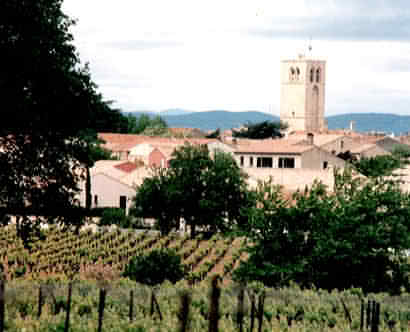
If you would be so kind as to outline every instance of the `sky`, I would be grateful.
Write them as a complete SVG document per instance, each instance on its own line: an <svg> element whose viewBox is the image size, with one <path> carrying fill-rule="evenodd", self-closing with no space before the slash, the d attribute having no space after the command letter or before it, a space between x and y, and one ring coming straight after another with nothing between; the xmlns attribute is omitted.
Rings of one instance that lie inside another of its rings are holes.
<svg viewBox="0 0 410 332"><path fill-rule="evenodd" d="M176 108L193 111L222 110L236 111L255 110L279 115L280 95L279 73L281 60L293 58L302 53L307 53L308 45L312 46L311 57L326 60L326 115L367 112L388 113L410 115L410 7L407 0L191 0L63 0L63 11L78 22L71 29L81 61L89 64L92 77L105 99L114 101L114 106L126 111L159 111Z"/></svg>

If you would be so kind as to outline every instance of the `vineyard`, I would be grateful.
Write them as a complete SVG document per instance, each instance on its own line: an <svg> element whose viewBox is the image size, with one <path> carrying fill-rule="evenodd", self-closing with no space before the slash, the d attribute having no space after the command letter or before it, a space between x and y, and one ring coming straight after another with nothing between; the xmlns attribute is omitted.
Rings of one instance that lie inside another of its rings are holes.
<svg viewBox="0 0 410 332"><path fill-rule="evenodd" d="M5 331L65 331L66 323L70 322L68 331L79 332L87 331L168 332L191 331L250 332L280 331L297 332L335 331L398 332L409 331L410 313L410 295L404 295L393 297L386 294L372 294L365 297L358 288L344 291L300 290L297 286L281 289L268 289L254 283L243 288L232 283L228 286L223 287L217 298L217 302L213 301L209 285L202 283L193 287L182 281L174 285L166 282L154 289L138 284L127 279L118 279L106 285L106 295L102 301L102 287L98 282L57 280L52 278L45 281L14 280L6 283L5 297ZM376 303L376 311L366 304ZM216 329L209 329L213 318Z"/></svg>
<svg viewBox="0 0 410 332"><path fill-rule="evenodd" d="M46 239L35 241L29 250L18 239L15 228L9 227L3 229L0 238L0 258L6 278L6 282L0 284L0 331L120 331L137 332L160 331L208 331L245 332L286 331L291 332L312 331L336 331L402 332L410 330L410 295L390 296L386 294L365 294L359 289L351 289L343 291L303 290L296 285L287 288L275 289L266 288L261 284L238 285L231 280L231 274L241 261L248 258L243 250L245 238L226 238L216 235L209 239L198 238L193 239L175 234L162 237L151 231L111 230L105 229L95 232L89 229L76 234L53 226L45 231ZM189 271L188 277L174 285L168 282L154 288L140 284L120 276L126 263L135 255L148 252L156 248L174 248L182 258Z"/></svg>
<svg viewBox="0 0 410 332"><path fill-rule="evenodd" d="M23 278L36 279L49 276L65 275L70 277L92 265L110 266L114 271L121 273L128 262L133 256L147 253L154 249L161 248L172 248L178 253L189 272L188 279L193 283L204 281L217 274L223 278L225 283L229 282L233 271L246 256L242 250L245 239L241 238L226 238L216 235L209 239L198 237L192 240L188 235L182 236L176 234L161 236L157 233L149 231L137 232L133 230L111 230L105 229L95 232L90 229L83 231L77 234L55 227L45 230L46 239L34 241L30 249L25 249L14 228L3 228L0 238L0 259L7 279Z"/></svg>

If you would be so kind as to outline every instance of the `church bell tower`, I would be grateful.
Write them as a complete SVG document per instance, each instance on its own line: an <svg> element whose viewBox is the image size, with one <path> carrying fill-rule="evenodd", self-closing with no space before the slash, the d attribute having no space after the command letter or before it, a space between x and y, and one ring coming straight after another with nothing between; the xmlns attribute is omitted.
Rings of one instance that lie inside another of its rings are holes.
<svg viewBox="0 0 410 332"><path fill-rule="evenodd" d="M324 117L325 109L325 87L326 61L308 58L303 55L299 55L297 59L281 60L280 89L280 118L282 122L287 123L289 132L298 131L319 132L327 129L326 122Z"/></svg>

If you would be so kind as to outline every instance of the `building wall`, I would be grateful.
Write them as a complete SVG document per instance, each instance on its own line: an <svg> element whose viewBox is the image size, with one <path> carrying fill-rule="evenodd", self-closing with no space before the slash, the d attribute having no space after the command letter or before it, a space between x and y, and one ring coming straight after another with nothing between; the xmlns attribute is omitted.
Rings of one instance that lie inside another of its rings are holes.
<svg viewBox="0 0 410 332"><path fill-rule="evenodd" d="M346 152L346 151L351 149L355 144L352 138L347 136L342 136L326 144L320 145L320 149L321 148L327 151L336 155L342 152Z"/></svg>
<svg viewBox="0 0 410 332"><path fill-rule="evenodd" d="M300 56L299 59L291 60L285 60L281 62L281 79L280 106L280 117L282 121L288 123L289 127L289 131L299 130L308 131L318 131L326 129L326 123L324 118L325 106L325 80L326 74L325 61L309 59ZM310 74L313 69L313 75Z"/></svg>
<svg viewBox="0 0 410 332"><path fill-rule="evenodd" d="M354 155L359 159L364 158L368 158L385 155L389 155L391 154L390 152L385 150L379 146L378 145L374 145L374 146L357 154L355 153Z"/></svg>
<svg viewBox="0 0 410 332"><path fill-rule="evenodd" d="M274 154L270 155L266 154L251 153L235 153L235 158L238 164L242 168L257 168L257 158L272 158L272 168L279 168L279 158L295 158L295 168L301 168L301 159L300 155L290 154ZM253 162L251 165L251 158L253 158ZM243 164L241 161L241 156L243 159ZM259 167L262 168L264 167Z"/></svg>
<svg viewBox="0 0 410 332"><path fill-rule="evenodd" d="M149 166L154 167L163 167L163 168L168 166L166 157L161 151L156 148L149 154L149 160L148 162Z"/></svg>
<svg viewBox="0 0 410 332"><path fill-rule="evenodd" d="M307 187L311 187L315 180L323 183L331 190L333 190L334 182L334 176L333 169L331 168L325 170L303 169L264 169L260 168L256 169L255 168L249 169L245 169L249 176L248 182L251 187L255 187L258 180L263 181L267 181L271 176L274 184L282 185L289 191L303 190Z"/></svg>
<svg viewBox="0 0 410 332"><path fill-rule="evenodd" d="M333 155L329 152L325 150L315 147L315 148L307 151L302 154L302 159L301 168L306 169L317 169L317 170L329 168L331 167L344 168L345 162L341 159Z"/></svg>
<svg viewBox="0 0 410 332"><path fill-rule="evenodd" d="M93 175L92 174L91 181L92 207L120 207L120 196L126 196L126 212L128 215L129 208L131 204L132 199L135 195L135 189L120 182L102 173ZM82 206L85 206L85 183L83 183L82 190L80 197L80 202ZM95 200L97 195L97 201Z"/></svg>
<svg viewBox="0 0 410 332"><path fill-rule="evenodd" d="M386 151L391 152L398 148L407 148L409 147L405 145L394 139L389 137L386 137L382 139L377 141L375 144Z"/></svg>

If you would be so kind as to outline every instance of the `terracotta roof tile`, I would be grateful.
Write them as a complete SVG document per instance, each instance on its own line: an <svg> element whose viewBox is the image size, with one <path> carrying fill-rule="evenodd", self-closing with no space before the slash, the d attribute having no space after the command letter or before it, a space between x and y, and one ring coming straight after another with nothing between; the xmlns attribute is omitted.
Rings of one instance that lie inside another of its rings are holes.
<svg viewBox="0 0 410 332"><path fill-rule="evenodd" d="M315 147L313 145L305 144L300 144L300 141L296 140L288 139L268 139L266 140L238 140L235 148L235 152L240 153L290 153L290 154L294 153L298 154L310 150Z"/></svg>
<svg viewBox="0 0 410 332"><path fill-rule="evenodd" d="M122 163L114 166L116 168L124 172L129 173L133 172L134 170L138 168L136 164L132 162L127 161L127 162Z"/></svg>
<svg viewBox="0 0 410 332"><path fill-rule="evenodd" d="M217 141L216 139L194 138L166 138L162 137L150 136L127 134L100 133L99 133L98 136L106 142L104 146L108 149L114 151L128 151L134 147L139 144L145 143L149 144L153 146L169 145L173 145L176 147L184 144L185 142L193 144L206 144Z"/></svg>

